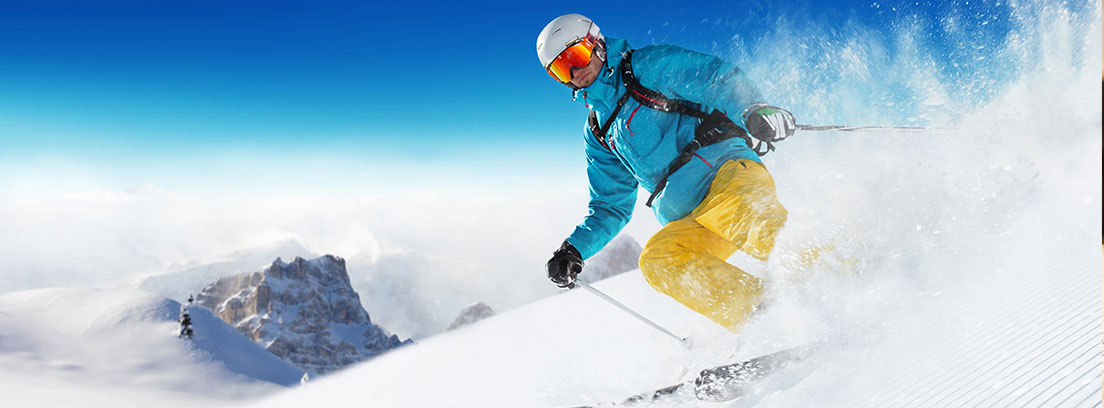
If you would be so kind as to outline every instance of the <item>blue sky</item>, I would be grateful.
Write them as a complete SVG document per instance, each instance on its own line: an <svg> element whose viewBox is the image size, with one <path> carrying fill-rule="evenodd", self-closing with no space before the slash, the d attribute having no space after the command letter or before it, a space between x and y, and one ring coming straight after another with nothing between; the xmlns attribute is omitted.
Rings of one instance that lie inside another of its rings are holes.
<svg viewBox="0 0 1104 408"><path fill-rule="evenodd" d="M972 24L987 19L999 26L1007 7L975 2L944 6L942 2L802 2L783 4L772 2L592 2L584 7L511 2L464 4L459 2L101 1L46 1L4 2L0 27L0 160L44 164L40 159L61 160L114 173L123 184L144 182L130 174L144 169L155 184L159 173L188 177L176 169L199 158L284 154L334 155L349 160L445 162L477 167L498 160L501 154L541 152L560 161L576 154L584 109L569 101L569 90L551 81L538 65L534 49L535 36L547 21L566 12L580 12L596 20L608 35L628 38L636 46L663 41L739 59L726 44L757 39L770 32L781 16L794 23L811 22L827 27L855 20L872 30L888 32L906 16L916 16L928 26L950 11ZM925 39L935 52L950 60L959 44L942 44L938 35ZM998 27L970 37L985 43L1000 41L1008 29ZM940 73L952 78L961 65L948 64ZM509 164L525 164L517 156Z"/></svg>

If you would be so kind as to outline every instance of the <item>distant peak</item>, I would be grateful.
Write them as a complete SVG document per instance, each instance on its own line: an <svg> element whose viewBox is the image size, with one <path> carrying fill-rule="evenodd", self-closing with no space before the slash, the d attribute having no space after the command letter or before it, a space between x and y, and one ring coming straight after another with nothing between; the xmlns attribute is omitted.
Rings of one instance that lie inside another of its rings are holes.
<svg viewBox="0 0 1104 408"><path fill-rule="evenodd" d="M351 286L344 258L327 254L310 260L297 256L290 262L285 262L279 257L267 268L261 271L264 275L282 279L306 279L311 276L324 282L331 281L335 279L341 282L346 286Z"/></svg>
<svg viewBox="0 0 1104 408"><path fill-rule="evenodd" d="M494 309L488 305L482 302L476 302L463 309L449 326L446 330L452 330L462 326L468 325L494 315L495 313Z"/></svg>

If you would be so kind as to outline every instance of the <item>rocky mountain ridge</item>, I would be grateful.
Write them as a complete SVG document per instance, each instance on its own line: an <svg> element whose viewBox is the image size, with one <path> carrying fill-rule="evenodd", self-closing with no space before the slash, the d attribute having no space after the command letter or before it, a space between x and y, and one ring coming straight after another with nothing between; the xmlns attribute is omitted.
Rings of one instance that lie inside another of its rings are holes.
<svg viewBox="0 0 1104 408"><path fill-rule="evenodd" d="M211 310L221 319L234 327L248 338L274 354L314 376L328 373L367 359L407 343L372 322L358 295L351 287L344 259L330 254L309 260L297 257L289 263L277 258L270 266L258 271L222 278L202 290L196 299L196 304Z"/></svg>

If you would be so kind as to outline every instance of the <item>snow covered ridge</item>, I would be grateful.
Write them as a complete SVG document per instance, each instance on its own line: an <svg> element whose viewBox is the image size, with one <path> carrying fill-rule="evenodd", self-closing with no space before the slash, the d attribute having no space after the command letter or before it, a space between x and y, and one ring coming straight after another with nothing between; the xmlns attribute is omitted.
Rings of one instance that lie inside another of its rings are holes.
<svg viewBox="0 0 1104 408"><path fill-rule="evenodd" d="M488 305L482 302L476 302L463 310L449 326L447 330L451 330L468 325L495 315L494 309Z"/></svg>
<svg viewBox="0 0 1104 408"><path fill-rule="evenodd" d="M299 257L288 263L278 258L267 268L254 272L223 278L204 288L197 297L196 303L213 311L219 318L233 326L251 340L278 356L314 376L331 372L370 358L411 341L403 341L371 322L369 315L361 304L359 295L352 289L343 258L326 255L309 261Z"/></svg>
<svg viewBox="0 0 1104 408"><path fill-rule="evenodd" d="M179 301L186 299L189 295L197 293L212 282L218 279L265 267L278 257L296 257L312 258L322 255L311 251L299 238L286 238L255 247L242 249L223 255L217 259L206 262L196 262L167 268L167 272L145 277L135 283L137 289L151 291Z"/></svg>
<svg viewBox="0 0 1104 408"><path fill-rule="evenodd" d="M220 405L270 395L286 387L298 386L303 371L283 361L242 336L207 310L196 307L190 309L194 336L190 339L179 339L177 318L181 305L175 301L153 293L122 288L108 289L51 288L0 294L0 388L6 407L105 406L115 407L140 406L172 407Z"/></svg>
<svg viewBox="0 0 1104 408"><path fill-rule="evenodd" d="M588 282L594 282L611 277L618 274L638 269L638 262L642 249L641 245L629 235L621 234L616 237L601 251L585 262L583 271L580 275L582 279Z"/></svg>

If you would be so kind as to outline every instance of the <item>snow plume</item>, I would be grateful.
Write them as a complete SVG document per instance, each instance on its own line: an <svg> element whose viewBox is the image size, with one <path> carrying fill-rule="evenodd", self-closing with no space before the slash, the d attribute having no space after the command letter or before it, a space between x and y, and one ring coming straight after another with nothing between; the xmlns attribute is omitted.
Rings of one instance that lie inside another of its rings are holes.
<svg viewBox="0 0 1104 408"><path fill-rule="evenodd" d="M1068 282L1067 295L1087 287L1099 291L1101 203L1101 50L1100 2L1094 2L1090 10L1072 10L1057 4L1025 3L1008 5L1009 30L993 49L976 53L992 60L965 71L928 62L928 56L941 50L924 44L935 35L905 23L887 40L855 24L847 24L840 48L821 54L801 46L790 46L791 56L767 54L768 47L751 47L749 75L765 75L772 61L785 67L775 74L782 82L768 87L768 92L794 104L800 122L859 125L932 125L949 127L939 131L842 133L800 132L766 160L790 215L772 258L774 321L753 321L748 332L769 332L773 335L745 341L776 341L780 338L836 339L850 346L849 357L863 362L872 346L894 350L880 356L953 355L983 325L1065 297L1056 282ZM893 375L898 366L871 362L850 381L823 379L802 393L787 395L785 406L831 390L838 395L865 395L876 377ZM829 43L815 26L797 35L787 31L761 39L759 45ZM935 30L956 39L968 33L948 15ZM847 398L821 402L827 405L850 405ZM820 59L838 64L807 65ZM969 41L955 40L954 46L969 46ZM989 303L988 309L976 309L978 303ZM1009 327L1028 323L1014 319Z"/></svg>
<svg viewBox="0 0 1104 408"><path fill-rule="evenodd" d="M982 106L991 103L1028 79L1050 72L1053 78L1079 72L1100 76L1100 3L1025 1L1002 2L954 1L936 7L920 4L868 5L876 14L872 17L815 14L803 8L775 8L743 18L759 21L751 27L770 27L757 36L735 35L728 42L717 42L709 51L735 62L762 91L766 101L792 109L801 123L814 124L925 126L952 126ZM750 21L729 19L718 28L746 33Z"/></svg>

